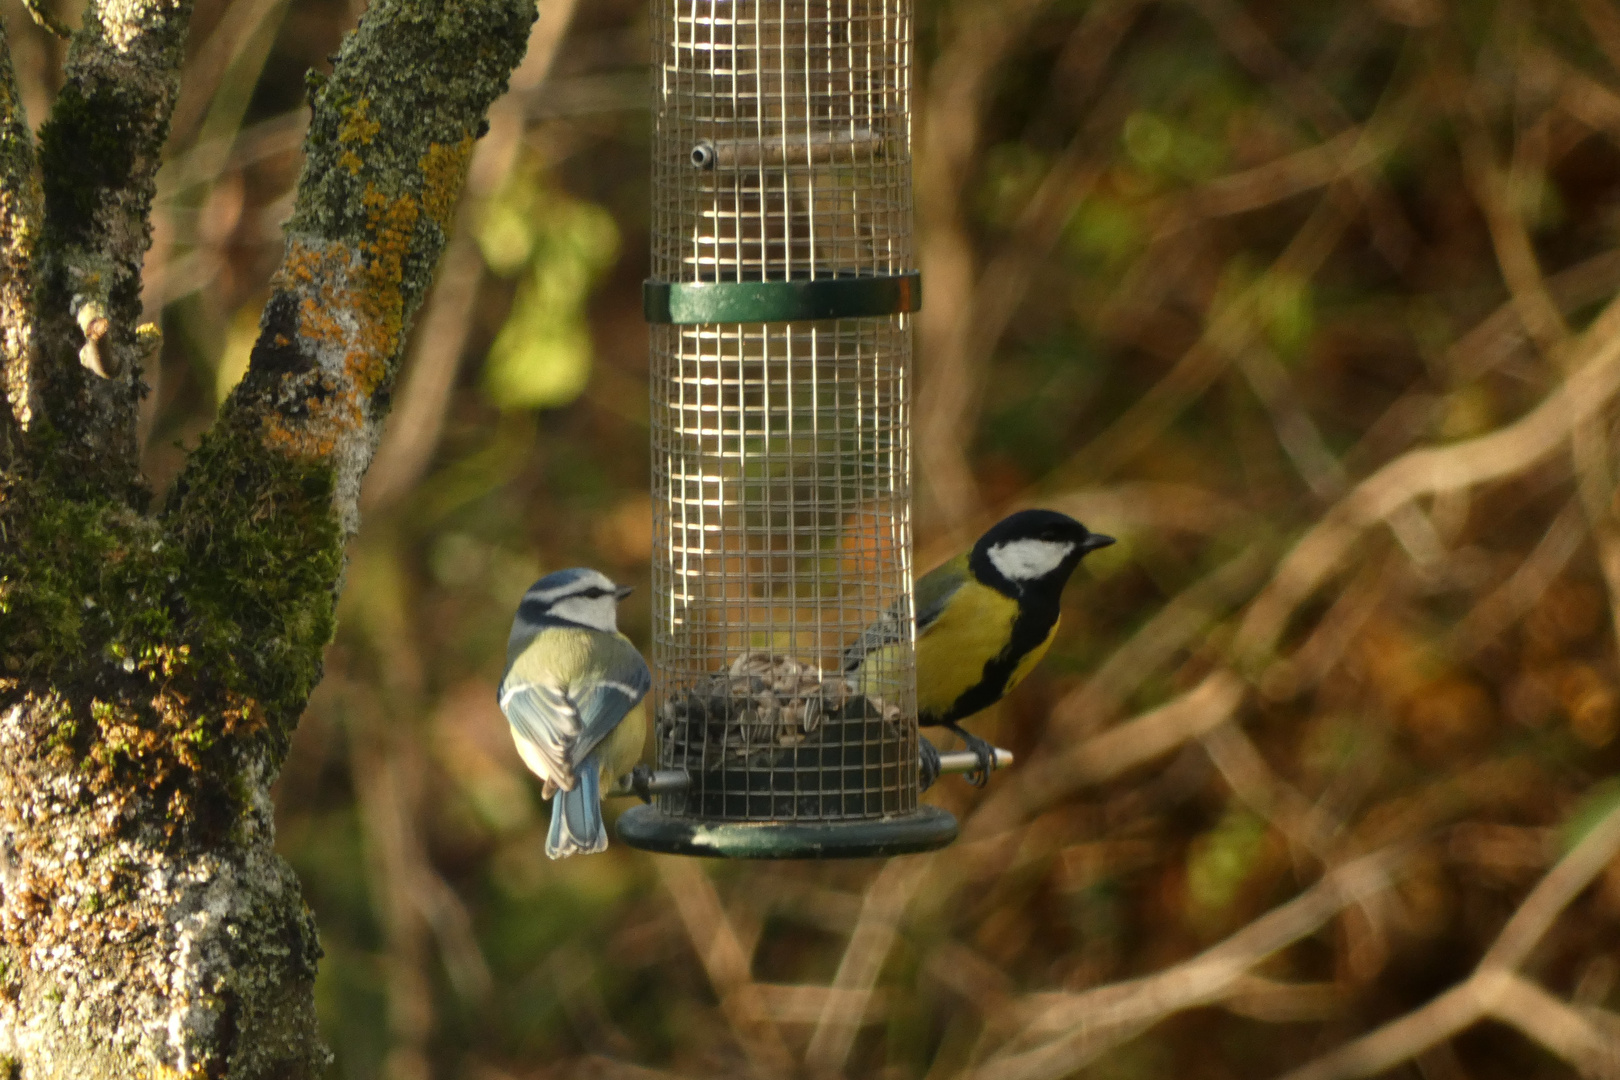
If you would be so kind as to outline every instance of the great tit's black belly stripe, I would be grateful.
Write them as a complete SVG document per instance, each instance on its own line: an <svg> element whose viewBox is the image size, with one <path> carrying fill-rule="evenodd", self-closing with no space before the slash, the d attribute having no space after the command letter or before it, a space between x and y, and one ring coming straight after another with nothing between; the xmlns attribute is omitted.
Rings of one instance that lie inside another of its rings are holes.
<svg viewBox="0 0 1620 1080"><path fill-rule="evenodd" d="M1049 637L1060 614L1060 608L1056 603L1044 604L1030 597L1021 604L1007 644L1003 650L985 663L980 681L958 696L944 714L923 711L918 717L921 726L937 726L956 722L982 710L1000 699L1007 691L1009 681L1023 659Z"/></svg>

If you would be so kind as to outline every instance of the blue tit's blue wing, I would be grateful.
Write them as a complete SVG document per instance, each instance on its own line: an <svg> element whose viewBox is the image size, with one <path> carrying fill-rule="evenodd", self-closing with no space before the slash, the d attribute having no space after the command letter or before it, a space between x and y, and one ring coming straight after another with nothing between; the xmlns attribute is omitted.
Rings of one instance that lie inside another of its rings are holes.
<svg viewBox="0 0 1620 1080"><path fill-rule="evenodd" d="M602 667L593 680L575 689L574 698L581 724L580 733L569 748L567 761L575 767L594 751L647 692L651 684L650 672L639 652L625 639L616 636L613 649L607 651Z"/></svg>
<svg viewBox="0 0 1620 1080"><path fill-rule="evenodd" d="M520 741L520 750L526 745L531 752L522 754L525 760L542 778L566 790L574 786L574 765L581 758L571 754L585 726L576 704L557 687L509 678L502 686L499 703Z"/></svg>

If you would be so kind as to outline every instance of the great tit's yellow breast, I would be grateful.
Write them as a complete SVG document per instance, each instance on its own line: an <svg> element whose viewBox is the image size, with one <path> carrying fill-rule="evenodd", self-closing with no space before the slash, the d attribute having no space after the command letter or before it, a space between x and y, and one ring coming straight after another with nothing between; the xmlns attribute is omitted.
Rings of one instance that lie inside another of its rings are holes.
<svg viewBox="0 0 1620 1080"><path fill-rule="evenodd" d="M985 665L1008 645L1019 609L1016 600L970 578L955 591L939 616L919 637L917 644L918 713L944 716L959 697L982 681ZM1029 667L1045 648L1044 643L1028 663ZM1019 670L1027 674L1027 667L1021 664Z"/></svg>

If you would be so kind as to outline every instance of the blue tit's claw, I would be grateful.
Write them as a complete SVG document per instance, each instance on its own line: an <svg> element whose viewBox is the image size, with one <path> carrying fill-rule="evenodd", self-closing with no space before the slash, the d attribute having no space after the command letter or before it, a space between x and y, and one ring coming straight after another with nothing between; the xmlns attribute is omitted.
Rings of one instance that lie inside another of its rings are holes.
<svg viewBox="0 0 1620 1080"><path fill-rule="evenodd" d="M651 783L654 774L652 768L644 763L639 763L633 769L630 775L630 786L633 793L645 804L651 804L652 800Z"/></svg>
<svg viewBox="0 0 1620 1080"><path fill-rule="evenodd" d="M920 758L919 777L919 791L926 791L936 783L941 773L941 764L938 749L927 739L919 735L919 754Z"/></svg>

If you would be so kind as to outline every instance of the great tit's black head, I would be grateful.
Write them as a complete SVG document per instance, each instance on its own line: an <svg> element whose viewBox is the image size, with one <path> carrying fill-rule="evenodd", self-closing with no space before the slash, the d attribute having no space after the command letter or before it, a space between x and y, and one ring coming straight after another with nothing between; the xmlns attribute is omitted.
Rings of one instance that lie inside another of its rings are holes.
<svg viewBox="0 0 1620 1080"><path fill-rule="evenodd" d="M587 568L574 568L548 574L530 586L519 605L512 634L533 633L549 623L564 622L608 632L616 632L616 607L618 602L632 591L629 586L619 586L598 571Z"/></svg>
<svg viewBox="0 0 1620 1080"><path fill-rule="evenodd" d="M981 581L1010 594L1021 595L1032 587L1060 592L1075 568L1085 555L1115 542L1113 538L1092 532L1076 520L1056 511L1032 509L1012 514L991 527L976 543L970 555L970 571Z"/></svg>

